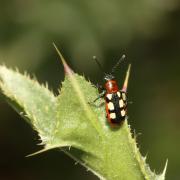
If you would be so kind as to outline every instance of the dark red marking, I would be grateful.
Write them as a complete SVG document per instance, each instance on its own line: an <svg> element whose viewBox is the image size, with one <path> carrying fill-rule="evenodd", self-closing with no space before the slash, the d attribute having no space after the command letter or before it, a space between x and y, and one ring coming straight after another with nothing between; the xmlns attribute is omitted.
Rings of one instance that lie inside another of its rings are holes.
<svg viewBox="0 0 180 180"><path fill-rule="evenodd" d="M106 94L109 93L116 93L118 90L119 89L116 81L114 80L108 80L105 84Z"/></svg>

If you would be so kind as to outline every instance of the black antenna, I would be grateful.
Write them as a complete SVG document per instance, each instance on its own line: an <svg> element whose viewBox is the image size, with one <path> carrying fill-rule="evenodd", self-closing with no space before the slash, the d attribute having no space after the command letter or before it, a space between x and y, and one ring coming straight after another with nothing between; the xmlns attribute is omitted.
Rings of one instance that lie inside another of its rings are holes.
<svg viewBox="0 0 180 180"><path fill-rule="evenodd" d="M112 69L111 73L114 73L116 69L119 65L126 57L124 54L122 56Z"/></svg>
<svg viewBox="0 0 180 180"><path fill-rule="evenodd" d="M102 72L102 73L106 74L102 66L98 60L96 56L93 56L93 60L95 60L99 68Z"/></svg>

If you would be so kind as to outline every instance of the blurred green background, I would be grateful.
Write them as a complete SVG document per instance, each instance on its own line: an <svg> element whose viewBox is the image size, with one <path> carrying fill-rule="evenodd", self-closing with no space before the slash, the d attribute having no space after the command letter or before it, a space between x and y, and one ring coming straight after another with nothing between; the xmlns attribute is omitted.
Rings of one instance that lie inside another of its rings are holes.
<svg viewBox="0 0 180 180"><path fill-rule="evenodd" d="M177 0L145 0L134 1L128 0L124 1L112 0L94 0L90 1L84 0L69 1L61 0L44 1L26 0L12 0L10 1L0 1L0 64L4 63L9 67L17 67L22 72L27 71L28 73L35 74L39 82L43 83L47 82L56 95L57 90L64 77L63 68L53 47L52 42L56 43L73 69L80 74L83 74L95 84L102 82L102 75L96 64L92 59L93 54L97 56L105 69L108 72L124 52L127 56L126 62L122 63L120 69L116 72L116 76L120 85L122 84L128 63L132 63L132 73L130 79L128 92L129 100L134 103L129 105L129 122L139 135L138 140L139 146L142 154L148 156L147 160L151 168L159 174L163 169L167 157L169 161L167 173L167 179L173 180L180 179L180 175L179 171L180 165L180 80L180 2ZM79 165L75 165L75 162L58 150L54 150L29 158L25 158L26 155L34 152L42 148L36 144L39 143L37 135L25 121L15 112L4 101L0 100L0 180L37 180L82 179L93 180L98 179Z"/></svg>

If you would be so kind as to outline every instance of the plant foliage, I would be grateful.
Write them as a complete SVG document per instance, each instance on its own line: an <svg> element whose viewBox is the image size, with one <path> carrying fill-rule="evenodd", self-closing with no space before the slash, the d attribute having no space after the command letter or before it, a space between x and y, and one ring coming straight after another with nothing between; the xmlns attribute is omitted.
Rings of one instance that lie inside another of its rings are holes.
<svg viewBox="0 0 180 180"><path fill-rule="evenodd" d="M146 158L141 156L136 141L132 136L130 128L126 119L124 123L118 128L113 128L109 126L105 117L104 100L100 99L94 106L87 102L92 102L98 95L98 91L90 82L86 81L84 77L73 72L60 54L65 70L65 79L60 90L60 94L56 96L45 86L39 84L36 80L32 79L26 74L23 75L16 71L9 69L5 66L0 66L0 91L2 96L34 129L38 132L45 149L41 150L44 151L54 148L61 148L64 152L98 176L99 178L111 180L128 179L138 180L145 179L161 180L165 179L166 165L162 175L157 175L151 171L145 160Z"/></svg>

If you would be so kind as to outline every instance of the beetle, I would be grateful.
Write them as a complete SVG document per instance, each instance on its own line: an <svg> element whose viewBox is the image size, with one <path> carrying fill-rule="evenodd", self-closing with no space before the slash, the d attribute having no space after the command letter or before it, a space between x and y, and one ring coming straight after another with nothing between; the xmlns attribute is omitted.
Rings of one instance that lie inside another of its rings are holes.
<svg viewBox="0 0 180 180"><path fill-rule="evenodd" d="M129 64L125 79L123 86L121 90L119 90L118 84L114 75L114 73L117 68L121 62L125 59L125 55L123 55L115 65L112 69L110 73L104 73L104 78L105 82L103 87L101 86L98 88L102 91L101 92L99 95L93 102L95 102L99 99L102 98L106 99L105 100L106 118L111 125L120 125L126 119L127 115L127 88L129 76L130 74L131 64ZM95 60L102 72L104 72L102 67L98 60L97 60L96 56L93 56L94 61Z"/></svg>

